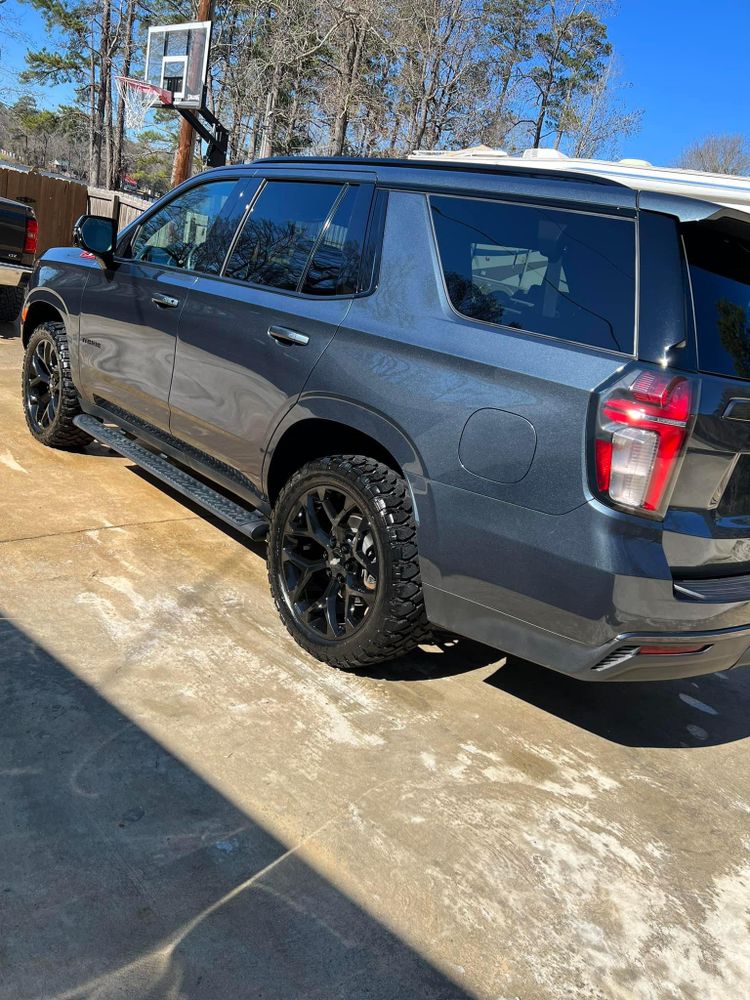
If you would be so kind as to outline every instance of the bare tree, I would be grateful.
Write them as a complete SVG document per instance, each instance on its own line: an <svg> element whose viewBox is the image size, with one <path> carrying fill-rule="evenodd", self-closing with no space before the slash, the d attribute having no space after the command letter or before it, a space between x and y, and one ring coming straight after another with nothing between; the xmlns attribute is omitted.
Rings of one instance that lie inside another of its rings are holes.
<svg viewBox="0 0 750 1000"><path fill-rule="evenodd" d="M685 150L678 161L677 166L710 172L737 175L750 175L750 146L746 137L740 134L712 134L694 143Z"/></svg>
<svg viewBox="0 0 750 1000"><path fill-rule="evenodd" d="M618 81L619 73L614 58L610 58L601 74L579 98L574 113L575 124L567 137L570 144L570 150L574 156L588 158L604 155L612 157L616 155L618 141L634 134L640 129L643 113L642 109L628 110L620 96L622 88Z"/></svg>
<svg viewBox="0 0 750 1000"><path fill-rule="evenodd" d="M109 188L119 189L123 170L123 155L125 132L125 108L124 103L121 98L117 104L116 120L114 130L109 182ZM134 52L134 35L137 0L127 0L122 28L123 44L122 63L120 69L120 75L129 76L131 71Z"/></svg>
<svg viewBox="0 0 750 1000"><path fill-rule="evenodd" d="M464 146L484 142L509 148L546 142L579 155L592 155L612 147L617 137L638 128L640 114L626 108L613 72L604 14L613 0L223 0L215 9L208 93L209 105L229 131L231 161L296 151L396 155L412 149ZM39 83L73 82L88 130L90 180L118 186L126 162L140 164L135 172L144 180L153 166L152 189L163 185L163 163L174 129L172 116L159 112L154 120L167 145L157 154L135 158L114 86L115 74L138 74L148 25L194 19L194 0L23 0L43 15L57 46L28 53L26 79Z"/></svg>

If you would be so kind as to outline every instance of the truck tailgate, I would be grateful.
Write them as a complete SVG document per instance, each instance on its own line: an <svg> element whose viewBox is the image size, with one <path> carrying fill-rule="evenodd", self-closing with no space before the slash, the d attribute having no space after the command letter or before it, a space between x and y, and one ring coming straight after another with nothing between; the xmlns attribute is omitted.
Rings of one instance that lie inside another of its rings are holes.
<svg viewBox="0 0 750 1000"><path fill-rule="evenodd" d="M26 206L20 203L0 198L0 259L9 262L20 262L23 254L26 232L26 221L30 213Z"/></svg>

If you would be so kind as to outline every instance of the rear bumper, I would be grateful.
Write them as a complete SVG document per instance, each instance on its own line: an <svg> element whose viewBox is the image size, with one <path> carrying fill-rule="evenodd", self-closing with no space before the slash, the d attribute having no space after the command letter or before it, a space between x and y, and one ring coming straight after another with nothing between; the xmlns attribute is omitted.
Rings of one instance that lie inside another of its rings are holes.
<svg viewBox="0 0 750 1000"><path fill-rule="evenodd" d="M661 679L700 675L750 663L750 581L710 589L703 580L700 592L684 593L684 581L674 581L662 545L662 524L613 511L594 501L557 517L431 483L427 506L420 504L419 544L427 615L434 624L567 674L591 681ZM643 646L676 645L705 647L699 652L653 655L639 652Z"/></svg>
<svg viewBox="0 0 750 1000"><path fill-rule="evenodd" d="M537 625L512 618L497 610L481 606L458 596L425 585L425 598L430 620L440 626L517 656L546 666L579 679L593 682L663 680L703 675L750 665L750 626L706 631L621 633L601 646L587 646L570 637L552 633ZM703 646L703 651L677 654L641 654L642 646Z"/></svg>
<svg viewBox="0 0 750 1000"><path fill-rule="evenodd" d="M693 633L660 634L640 636L624 635L617 638L610 651L588 668L586 680L664 680L708 674L750 664L750 627ZM670 654L643 654L640 649L663 646L672 648L682 646L687 648L702 647L701 651Z"/></svg>
<svg viewBox="0 0 750 1000"><path fill-rule="evenodd" d="M27 284L32 271L31 267L0 262L0 286L6 286L14 287Z"/></svg>

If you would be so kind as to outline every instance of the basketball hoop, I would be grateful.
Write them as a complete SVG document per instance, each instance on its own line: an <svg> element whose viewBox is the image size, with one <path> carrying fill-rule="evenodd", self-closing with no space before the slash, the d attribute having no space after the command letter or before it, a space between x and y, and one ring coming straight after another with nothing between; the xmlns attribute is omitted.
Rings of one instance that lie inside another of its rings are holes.
<svg viewBox="0 0 750 1000"><path fill-rule="evenodd" d="M141 80L129 77L117 76L116 81L117 90L125 107L125 124L128 129L139 130L143 128L147 114L157 104L171 106L173 102L173 96L171 92Z"/></svg>

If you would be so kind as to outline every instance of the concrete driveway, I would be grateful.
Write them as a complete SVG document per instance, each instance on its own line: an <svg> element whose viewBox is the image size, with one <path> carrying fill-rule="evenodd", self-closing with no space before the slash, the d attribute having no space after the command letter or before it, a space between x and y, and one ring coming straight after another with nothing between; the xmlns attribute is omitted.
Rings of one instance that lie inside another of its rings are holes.
<svg viewBox="0 0 750 1000"><path fill-rule="evenodd" d="M302 655L279 624L268 593L262 547L249 547L135 471L129 463L92 446L86 454L57 453L35 444L25 431L19 400L20 343L10 327L0 329L0 998L28 998L239 998L569 1000L576 998L746 998L750 983L750 671L661 685L584 685L467 642L428 648L372 676L341 674Z"/></svg>

